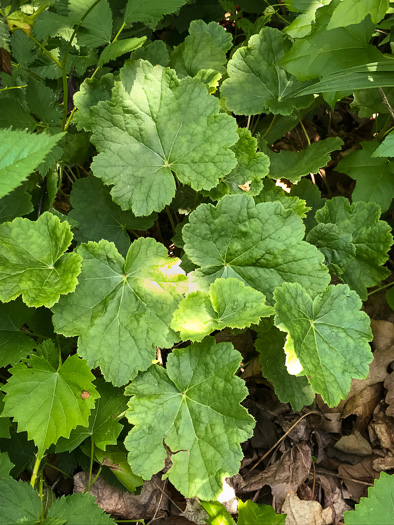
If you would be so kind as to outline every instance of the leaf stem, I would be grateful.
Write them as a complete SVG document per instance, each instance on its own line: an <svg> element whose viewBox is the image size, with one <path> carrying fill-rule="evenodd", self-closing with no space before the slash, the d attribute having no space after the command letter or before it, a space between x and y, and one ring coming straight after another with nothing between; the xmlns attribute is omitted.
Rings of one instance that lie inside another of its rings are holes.
<svg viewBox="0 0 394 525"><path fill-rule="evenodd" d="M379 287L372 291L368 293L368 297L373 294L387 288L392 286L394 285L394 281L391 282L386 284L380 287Z"/></svg>
<svg viewBox="0 0 394 525"><path fill-rule="evenodd" d="M278 115L274 115L270 124L267 129L264 133L262 137L264 139L270 132L276 120L277 116Z"/></svg>
<svg viewBox="0 0 394 525"><path fill-rule="evenodd" d="M28 86L26 85L23 85L19 86L13 86L7 87L0 89L0 92L8 90L17 89L25 88Z"/></svg>
<svg viewBox="0 0 394 525"><path fill-rule="evenodd" d="M306 139L308 146L312 145L311 144L310 139L307 133L304 125L301 119L299 122L300 126L302 129Z"/></svg>
<svg viewBox="0 0 394 525"><path fill-rule="evenodd" d="M381 96L383 104L388 110L390 114L392 119L394 119L394 110L391 105L385 93L381 87L378 87L378 91Z"/></svg>
<svg viewBox="0 0 394 525"><path fill-rule="evenodd" d="M166 205L165 209L170 222L173 234L175 235L175 230L176 226L173 218L169 207L167 206Z"/></svg>
<svg viewBox="0 0 394 525"><path fill-rule="evenodd" d="M35 463L33 469L32 475L31 477L30 484L34 489L35 487L35 486L39 469L42 458L37 452Z"/></svg>
<svg viewBox="0 0 394 525"><path fill-rule="evenodd" d="M48 50L37 40L32 36L29 33L28 36L39 48L53 60L60 69L63 67L61 62Z"/></svg>
<svg viewBox="0 0 394 525"><path fill-rule="evenodd" d="M91 444L90 457L89 476L87 491L89 494L92 483L91 482L93 466L94 458L94 443L92 435L91 437Z"/></svg>
<svg viewBox="0 0 394 525"><path fill-rule="evenodd" d="M112 43L116 42L121 33L125 27L126 26L126 22L123 22L123 23L119 30L112 41Z"/></svg>

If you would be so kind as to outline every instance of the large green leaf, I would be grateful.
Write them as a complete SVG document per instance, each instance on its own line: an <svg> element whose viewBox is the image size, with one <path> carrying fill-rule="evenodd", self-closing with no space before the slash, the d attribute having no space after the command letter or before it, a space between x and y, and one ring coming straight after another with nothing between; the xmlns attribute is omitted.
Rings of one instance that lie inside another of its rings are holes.
<svg viewBox="0 0 394 525"><path fill-rule="evenodd" d="M344 513L344 517L345 525L358 525L362 523L372 523L375 525L392 525L393 521L394 507L393 497L394 489L394 476L390 475L385 472L381 472L379 479L375 481L374 486L368 489L368 497L361 498L360 503L355 505L355 511L348 511Z"/></svg>
<svg viewBox="0 0 394 525"><path fill-rule="evenodd" d="M42 306L52 307L58 300L61 294L67 294L73 291L77 284L77 277L80 272L81 260L80 256L75 253L64 253L72 241L72 234L67 222L61 223L59 219L49 212L44 212L35 223L27 219L17 218L11 222L0 224L0 236L2 240L0 247L0 298L4 303L16 298L21 295L24 302L29 306L37 307Z"/></svg>
<svg viewBox="0 0 394 525"><path fill-rule="evenodd" d="M140 370L147 370L156 354L156 346L167 348L172 346L177 340L177 335L170 329L172 314L181 298L181 293L186 287L186 278L183 271L179 268L179 259L168 257L166 248L151 238L140 238L131 245L125 260L116 249L113 243L103 240L98 243L91 242L76 249L83 259L82 272L79 278L80 283L74 294L66 297L53 308L53 323L57 332L67 336L79 336L78 347L79 354L84 357L92 368L100 366L105 378L118 386L128 383Z"/></svg>
<svg viewBox="0 0 394 525"><path fill-rule="evenodd" d="M258 336L255 343L256 350L259 352L259 359L264 377L273 383L276 395L282 403L290 403L294 411L298 411L312 403L315 396L306 378L302 376L298 377L289 373L286 367L286 358L285 349L286 335L273 326L269 326L267 330L259 330Z"/></svg>
<svg viewBox="0 0 394 525"><path fill-rule="evenodd" d="M237 114L250 115L270 112L275 114L290 115L297 109L304 108L310 105L313 100L311 96L303 97L293 97L289 93L302 89L302 84L284 70L280 63L291 45L289 39L278 29L264 27L258 35L251 36L247 47L242 47L236 51L228 64L228 78L222 84L221 93L227 108Z"/></svg>
<svg viewBox="0 0 394 525"><path fill-rule="evenodd" d="M66 525L81 525L81 521L83 518L83 525L116 525L116 522L95 503L96 497L90 494L78 493L62 497L57 499L50 508L47 515L48 519L64 519Z"/></svg>
<svg viewBox="0 0 394 525"><path fill-rule="evenodd" d="M41 501L38 494L29 483L18 481L12 479L0 478L0 507L1 525L14 525L18 524L35 525L39 519L41 511Z"/></svg>
<svg viewBox="0 0 394 525"><path fill-rule="evenodd" d="M240 280L233 278L215 280L210 286L209 292L198 291L190 294L180 302L178 309L175 311L171 326L174 330L179 331L183 340L200 341L215 330L221 330L226 327L243 329L252 324L258 324L261 317L267 317L273 314L273 308L266 305L264 294L248 287Z"/></svg>
<svg viewBox="0 0 394 525"><path fill-rule="evenodd" d="M176 11L185 4L186 4L187 0L167 0L164 2L161 0L128 0L125 15L125 23L131 23L142 22L153 29L164 15L172 13Z"/></svg>
<svg viewBox="0 0 394 525"><path fill-rule="evenodd" d="M186 76L195 76L201 69L211 69L225 74L226 70L225 64L227 63L226 52L229 49L228 42L231 48L232 40L231 34L226 31L223 27L214 22L207 24L202 20L193 20L190 25L189 34L183 42L174 49L171 56L170 65L177 73L180 79ZM217 39L214 37L220 31ZM216 31L213 35L213 31Z"/></svg>
<svg viewBox="0 0 394 525"><path fill-rule="evenodd" d="M377 24L385 16L389 6L389 0L342 0L334 10L331 18L327 27L329 29L335 29L335 28L348 26L352 24L357 24L362 21L365 17L370 16L374 24Z"/></svg>
<svg viewBox="0 0 394 525"><path fill-rule="evenodd" d="M276 309L275 324L282 330L288 332L294 347L295 354L301 366L301 370L315 391L321 394L325 402L330 406L336 406L349 392L352 378L362 379L368 376L369 364L373 358L369 343L372 339L369 316L360 310L362 303L358 295L346 285L329 286L326 290L312 299L299 283L285 283L275 290Z"/></svg>
<svg viewBox="0 0 394 525"><path fill-rule="evenodd" d="M3 415L11 417L18 423L18 432L27 431L29 438L33 440L38 448L38 453L42 456L52 443L56 443L61 436L68 437L72 429L80 425L87 426L89 415L95 401L99 396L92 382L94 377L88 365L76 355L71 356L56 370L46 359L32 355L27 361L29 368L24 361L18 364L10 370L12 376L2 388L6 393L4 400L5 404Z"/></svg>
<svg viewBox="0 0 394 525"><path fill-rule="evenodd" d="M284 178L289 180L293 183L299 181L302 177L313 173L317 173L319 169L325 166L331 159L330 153L341 148L343 141L338 137L332 137L322 140L320 140L310 145L305 149L297 152L282 150L278 153L267 150L270 161L269 176L274 179Z"/></svg>
<svg viewBox="0 0 394 525"><path fill-rule="evenodd" d="M119 415L125 411L127 407L126 404L127 400L124 395L122 390L107 383L101 377L95 381L95 385L100 396L91 412L87 426L79 426L72 431L68 439L61 438L57 443L55 452L60 453L66 451L71 451L78 447L84 440L90 438L95 446L103 450L109 445L116 445L118 437L123 427L118 421Z"/></svg>
<svg viewBox="0 0 394 525"><path fill-rule="evenodd" d="M339 0L333 0L330 4L317 10L316 15L316 22L310 35L295 41L292 47L281 62L289 73L293 74L300 80L304 80L326 76L334 72L358 65L380 60L382 56L376 47L368 44L375 28L369 17L358 24L330 30L326 29L333 11ZM339 90L345 90L346 86L342 86Z"/></svg>
<svg viewBox="0 0 394 525"><path fill-rule="evenodd" d="M389 224L379 220L380 214L380 207L374 203L356 202L351 205L348 200L343 197L336 197L327 201L324 207L317 211L316 219L319 224L308 234L307 241L315 243L325 254L328 261L341 279L360 295L363 300L367 300L367 288L374 286L390 275L390 271L382 266L388 260L388 251L393 242Z"/></svg>
<svg viewBox="0 0 394 525"><path fill-rule="evenodd" d="M39 165L65 133L60 133L51 136L42 134L32 134L22 130L0 129L0 198L9 193L23 182Z"/></svg>
<svg viewBox="0 0 394 525"><path fill-rule="evenodd" d="M329 282L329 275L323 263L323 259L316 248L302 240L304 235L304 228L301 218L290 210L285 210L280 202L264 202L256 205L253 198L246 195L225 196L216 206L209 204L201 204L189 217L189 224L185 225L182 232L185 243L185 251L190 260L200 268L192 272L193 280L200 286L206 289L217 277L235 277L267 295L268 303L272 301L272 291L286 281L299 282L312 294L322 291Z"/></svg>
<svg viewBox="0 0 394 525"><path fill-rule="evenodd" d="M73 185L72 191L70 197L70 201L73 208L69 214L70 217L78 222L78 227L75 233L75 238L80 241L84 242L91 241L98 241L104 238L110 241L114 242L120 253L125 256L130 246L130 238L126 230L147 230L152 226L158 215L153 214L149 217L135 217L131 211L122 211L120 207L112 201L109 190L100 180L92 176L86 178L77 180Z"/></svg>
<svg viewBox="0 0 394 525"><path fill-rule="evenodd" d="M91 110L93 134L92 141L100 153L94 159L92 165L93 173L107 184L114 184L111 193L114 200L124 209L132 209L135 215L148 215L154 211L159 211L170 203L175 193L174 173L181 182L190 185L194 190L210 189L218 184L219 179L231 171L236 164L235 155L230 149L238 139L235 119L224 113L220 113L218 99L209 95L203 84L189 77L179 81L174 71L141 60L128 63L121 69L121 81L115 83L110 102L101 102Z"/></svg>
<svg viewBox="0 0 394 525"><path fill-rule="evenodd" d="M186 348L174 350L168 358L166 370L156 365L138 376L126 389L126 393L131 395L127 417L134 426L125 441L129 454L128 459L133 471L147 479L164 467L167 446L172 453L172 466L165 475L183 495L208 500L216 499L222 489L223 477L235 475L238 471L242 455L240 444L252 435L254 420L240 404L247 394L247 390L242 380L234 375L238 369L242 356L228 343L215 344L213 337L207 337L200 343L195 343Z"/></svg>
<svg viewBox="0 0 394 525"><path fill-rule="evenodd" d="M376 142L361 142L362 150L358 150L351 153L338 163L336 167L336 171L345 173L350 177L356 181L356 186L352 194L352 202L362 201L377 203L383 212L388 210L394 196L394 163L387 158L373 154L376 152L382 151Z"/></svg>

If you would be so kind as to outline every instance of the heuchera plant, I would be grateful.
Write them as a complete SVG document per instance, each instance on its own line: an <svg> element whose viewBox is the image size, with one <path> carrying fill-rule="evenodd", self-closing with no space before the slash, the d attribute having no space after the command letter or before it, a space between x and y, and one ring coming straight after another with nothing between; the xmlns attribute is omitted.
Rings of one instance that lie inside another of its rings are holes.
<svg viewBox="0 0 394 525"><path fill-rule="evenodd" d="M164 475L185 496L213 502L222 490L223 477L237 474L243 454L241 444L253 435L254 419L241 404L249 392L238 371L243 357L230 342L217 342L213 335L224 329L253 330L263 375L272 383L278 398L298 410L313 403L316 392L332 407L348 394L352 378L366 378L372 358L370 319L361 309L370 289L391 275L384 266L393 240L388 223L380 219L393 200L394 131L390 133L394 80L390 37L394 22L388 0L291 1L282 7L253 0L188 1L184 0L0 0L0 368L0 515L3 523L71 523L75 514L86 524L112 523L89 494L73 494L46 505L43 469L50 453L71 457L79 449L90 457L90 486L93 482L92 465L108 458L119 466L118 477L130 492L164 468L166 457L172 460ZM318 172L344 144L340 137L325 137L301 150L275 152L268 147L320 107L330 106L353 94L353 107L363 117L379 112L375 138L340 161L336 168L356 181L352 202L339 195L326 201L307 176ZM373 31L380 26L390 31L379 49ZM25 469L31 472L31 484L16 480ZM285 178L290 194L274 183ZM29 451L22 458L18 447Z"/></svg>

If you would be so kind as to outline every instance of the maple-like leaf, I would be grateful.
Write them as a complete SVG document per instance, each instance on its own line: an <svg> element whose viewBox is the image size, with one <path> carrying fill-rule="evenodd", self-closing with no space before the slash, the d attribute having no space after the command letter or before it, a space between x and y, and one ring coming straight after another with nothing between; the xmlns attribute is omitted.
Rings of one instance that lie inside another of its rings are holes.
<svg viewBox="0 0 394 525"><path fill-rule="evenodd" d="M167 446L172 452L172 466L165 475L180 492L187 497L198 497L205 500L216 499L222 489L223 477L231 476L238 472L242 455L240 444L252 435L254 420L240 404L247 394L247 390L242 380L234 375L241 363L241 354L229 343L215 344L214 338L208 336L200 343L195 343L186 348L174 350L168 358L166 370L156 365L138 376L126 389L126 394L131 395L127 417L134 426L125 440L125 446L129 451L128 460L134 472L147 479L164 467Z"/></svg>

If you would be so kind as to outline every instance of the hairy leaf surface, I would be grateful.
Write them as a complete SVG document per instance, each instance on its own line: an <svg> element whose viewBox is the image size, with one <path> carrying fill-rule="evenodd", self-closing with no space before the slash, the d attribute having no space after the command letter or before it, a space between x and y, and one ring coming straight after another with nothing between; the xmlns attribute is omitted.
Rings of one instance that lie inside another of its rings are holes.
<svg viewBox="0 0 394 525"><path fill-rule="evenodd" d="M0 236L2 240L0 247L0 298L4 303L16 298L21 295L24 302L29 306L37 307L42 306L52 307L58 300L61 294L67 294L73 291L77 284L77 277L80 272L81 260L80 256L75 253L64 253L72 241L72 234L67 222L61 223L59 219L47 211L34 222L27 219L17 218L11 222L0 224Z"/></svg>
<svg viewBox="0 0 394 525"><path fill-rule="evenodd" d="M372 335L369 318L365 312L360 311L362 303L358 295L346 285L329 286L326 290L312 299L299 283L284 283L281 287L276 289L274 293L276 304L275 324L282 330L288 332L294 345L294 351L306 376L314 391L321 394L325 402L330 406L336 406L349 392L352 377L360 379L367 377L369 370L369 364L373 358L369 343L372 339Z"/></svg>
<svg viewBox="0 0 394 525"><path fill-rule="evenodd" d="M185 4L186 4L187 0L167 0L164 2L161 0L128 0L125 15L125 23L131 23L142 22L153 29L164 15L172 13L176 11Z"/></svg>
<svg viewBox="0 0 394 525"><path fill-rule="evenodd" d="M264 180L264 187L260 193L254 197L255 203L270 202L274 202L279 201L286 210L292 210L296 214L302 218L305 218L307 213L310 209L306 204L304 200L296 196L291 196L280 187L276 185L274 180L269 179Z"/></svg>
<svg viewBox="0 0 394 525"><path fill-rule="evenodd" d="M266 295L268 302L272 301L272 291L286 281L299 282L313 294L323 290L329 282L329 275L323 264L323 259L316 248L303 241L304 229L301 218L289 210L285 210L280 202L267 202L256 204L252 198L246 195L225 196L216 206L209 204L201 204L189 217L189 223L183 227L183 238L185 242L185 252L193 263L200 267L191 274L195 282L205 289L218 277L236 277Z"/></svg>
<svg viewBox="0 0 394 525"><path fill-rule="evenodd" d="M2 525L8 525L23 524L32 525L36 523L39 518L41 510L41 501L38 494L29 483L18 481L12 479L0 478L0 514L2 521Z"/></svg>
<svg viewBox="0 0 394 525"><path fill-rule="evenodd" d="M190 185L194 190L210 189L218 184L219 179L231 171L236 164L235 155L230 149L238 139L235 119L224 113L219 113L219 104L217 99L209 95L203 84L189 77L179 81L174 71L140 60L128 63L121 69L121 81L115 83L110 102L101 102L91 110L92 114L93 142L100 153L95 158L92 165L93 173L107 184L114 184L111 193L114 200L125 210L131 208L136 216L148 215L170 203L175 193L174 173L181 183Z"/></svg>
<svg viewBox="0 0 394 525"><path fill-rule="evenodd" d="M186 497L193 495L205 500L216 499L222 488L222 478L237 473L243 456L240 444L252 435L254 420L240 404L247 394L247 390L242 380L234 375L241 361L241 356L230 343L215 344L213 337L207 337L200 343L195 343L184 349L175 349L168 359L166 370L155 365L137 377L126 389L126 393L131 395L127 417L134 426L125 441L129 454L128 459L133 471L147 479L163 468L167 453L164 444L172 451L172 466L166 475L174 486Z"/></svg>
<svg viewBox="0 0 394 525"><path fill-rule="evenodd" d="M98 243L92 242L81 246L76 250L83 257L82 270L76 291L53 308L53 323L57 332L67 336L79 336L78 347L79 354L86 359L92 368L100 366L106 380L118 386L128 383L141 370L147 370L156 354L156 346L167 348L172 346L178 338L170 328L171 318L185 288L186 278L180 268L178 259L168 257L166 248L151 238L140 238L131 245L125 259L119 254L113 243L103 240Z"/></svg>
<svg viewBox="0 0 394 525"><path fill-rule="evenodd" d="M27 431L29 438L33 440L38 448L38 453L42 456L52 443L56 443L61 436L68 437L72 429L79 425L87 426L89 415L95 401L99 396L92 382L94 377L87 364L76 355L71 356L56 370L46 359L32 355L27 361L29 369L23 361L10 370L12 376L3 388L6 393L4 400L5 406L3 414L12 417L18 424L18 432Z"/></svg>

